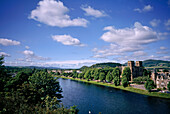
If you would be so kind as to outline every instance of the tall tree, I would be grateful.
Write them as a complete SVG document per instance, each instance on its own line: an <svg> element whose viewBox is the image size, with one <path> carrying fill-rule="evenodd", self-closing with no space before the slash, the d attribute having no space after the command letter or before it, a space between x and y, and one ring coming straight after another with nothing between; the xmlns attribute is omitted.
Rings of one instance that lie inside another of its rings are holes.
<svg viewBox="0 0 170 114"><path fill-rule="evenodd" d="M0 56L0 92L4 91L4 88L7 82L11 77L12 76L8 75L4 65L3 66L4 60L3 62L4 58L3 56Z"/></svg>
<svg viewBox="0 0 170 114"><path fill-rule="evenodd" d="M101 81L105 80L105 73L103 72L101 72L99 76L99 80Z"/></svg>
<svg viewBox="0 0 170 114"><path fill-rule="evenodd" d="M112 75L111 75L110 71L109 71L106 76L106 80L107 82L111 82L113 79Z"/></svg>
<svg viewBox="0 0 170 114"><path fill-rule="evenodd" d="M121 73L119 68L115 67L112 72L113 77L113 81L116 86L120 85L120 75Z"/></svg>
<svg viewBox="0 0 170 114"><path fill-rule="evenodd" d="M97 80L99 79L99 73L100 75L99 69L95 69L94 75L94 79Z"/></svg>
<svg viewBox="0 0 170 114"><path fill-rule="evenodd" d="M125 67L123 71L123 72L122 76L127 78L127 81L130 81L131 79L131 71L129 67Z"/></svg>
<svg viewBox="0 0 170 114"><path fill-rule="evenodd" d="M90 70L87 70L85 73L84 78L88 80L90 79L90 74L91 76Z"/></svg>

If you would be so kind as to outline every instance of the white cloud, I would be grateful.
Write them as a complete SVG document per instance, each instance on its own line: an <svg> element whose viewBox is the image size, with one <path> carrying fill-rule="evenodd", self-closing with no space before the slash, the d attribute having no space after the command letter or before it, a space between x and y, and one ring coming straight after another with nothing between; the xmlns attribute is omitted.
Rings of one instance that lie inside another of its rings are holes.
<svg viewBox="0 0 170 114"><path fill-rule="evenodd" d="M85 11L85 15L89 16L93 16L97 18L107 16L105 12L101 10L97 10L93 8L90 6L84 7L86 6L82 6L81 9Z"/></svg>
<svg viewBox="0 0 170 114"><path fill-rule="evenodd" d="M153 7L151 5L147 5L142 8L144 9L136 8L133 10L138 12L140 12L138 13L151 11L153 10Z"/></svg>
<svg viewBox="0 0 170 114"><path fill-rule="evenodd" d="M52 39L58 42L60 42L65 45L79 46L85 46L85 44L83 44L76 38L71 37L73 36L67 35L54 35L53 34Z"/></svg>
<svg viewBox="0 0 170 114"><path fill-rule="evenodd" d="M150 21L150 24L154 27L158 26L161 21L158 19L152 19L154 20Z"/></svg>
<svg viewBox="0 0 170 114"><path fill-rule="evenodd" d="M146 26L141 25L139 22L135 22L134 27L132 28L116 29L115 28L111 26L103 28L105 29L103 30L108 30L108 32L104 33L101 37L101 39L107 42L110 42L115 43L122 46L127 46L132 45L130 46L135 46L151 43L159 40L160 38L159 39L159 35L158 33L154 31L150 28Z"/></svg>
<svg viewBox="0 0 170 114"><path fill-rule="evenodd" d="M26 50L22 52L25 56L25 61L29 61L38 60L49 60L49 58L47 58L35 55L33 51L29 50ZM21 58L17 60L22 60L22 58Z"/></svg>
<svg viewBox="0 0 170 114"><path fill-rule="evenodd" d="M29 46L25 46L26 50L27 49L31 48Z"/></svg>
<svg viewBox="0 0 170 114"><path fill-rule="evenodd" d="M4 52L0 52L0 56L10 57L10 54L8 54Z"/></svg>
<svg viewBox="0 0 170 114"><path fill-rule="evenodd" d="M101 39L105 41L110 43L110 45L106 47L101 49L95 48L92 50L94 53L94 58L105 58L111 56L115 56L113 57L120 56L124 56L130 53L134 52L134 55L139 56L143 56L148 55L143 51L146 47L148 43L149 44L153 42L155 42L161 39L160 36L160 34L154 31L150 28L146 26L141 25L139 22L137 22L133 25L135 26L130 28L117 29L112 26L108 26L103 29L108 31L101 36Z"/></svg>
<svg viewBox="0 0 170 114"><path fill-rule="evenodd" d="M46 24L50 26L64 27L73 26L81 26L86 27L88 22L87 20L83 18L78 18L80 17L73 19L72 20L68 14L66 14L70 11L69 10L65 5L64 7L63 2L54 0L44 0L39 2L37 7L35 7L37 8L33 10L32 9L31 14L29 18Z"/></svg>
<svg viewBox="0 0 170 114"><path fill-rule="evenodd" d="M14 45L20 45L20 42L18 41L8 39L2 38L0 38L0 44L5 46Z"/></svg>
<svg viewBox="0 0 170 114"><path fill-rule="evenodd" d="M166 50L167 48L163 46L161 46L160 49L162 50Z"/></svg>

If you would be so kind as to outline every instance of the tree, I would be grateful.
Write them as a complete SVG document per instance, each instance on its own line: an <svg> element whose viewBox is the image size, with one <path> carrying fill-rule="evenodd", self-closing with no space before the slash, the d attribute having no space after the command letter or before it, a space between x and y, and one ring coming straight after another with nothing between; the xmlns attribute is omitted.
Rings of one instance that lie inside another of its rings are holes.
<svg viewBox="0 0 170 114"><path fill-rule="evenodd" d="M4 57L2 56L0 56L0 92L4 91L4 88L7 82L11 77L12 76L8 75L4 65L3 66L4 60L3 62Z"/></svg>
<svg viewBox="0 0 170 114"><path fill-rule="evenodd" d="M99 80L101 81L105 80L105 73L103 72L101 72L99 76Z"/></svg>
<svg viewBox="0 0 170 114"><path fill-rule="evenodd" d="M32 70L24 70L19 72L18 72L15 77L11 78L7 83L5 86L5 90L8 91L10 91L12 89L17 90L15 89L19 89L17 88L23 84L23 83L27 82L28 84L28 80L29 76L33 75L32 74Z"/></svg>
<svg viewBox="0 0 170 114"><path fill-rule="evenodd" d="M97 80L99 79L99 73L100 75L99 70L100 69L95 69L94 75L94 79Z"/></svg>
<svg viewBox="0 0 170 114"><path fill-rule="evenodd" d="M123 77L121 82L123 87L127 87L128 85L128 81L126 77Z"/></svg>
<svg viewBox="0 0 170 114"><path fill-rule="evenodd" d="M72 75L73 73L72 77L74 78L77 78L78 76L78 72L77 74L76 70L73 70L73 71Z"/></svg>
<svg viewBox="0 0 170 114"><path fill-rule="evenodd" d="M52 98L55 97L59 98L58 99L62 98L61 91L62 93L62 89L60 87L59 83L56 78L52 77L49 73L42 71L35 73L31 76L29 78L29 84L37 91L38 91L40 96L39 96L43 101L47 96L47 95Z"/></svg>
<svg viewBox="0 0 170 114"><path fill-rule="evenodd" d="M130 81L131 79L131 71L129 67L125 67L123 71L123 72L122 76L127 78L127 81Z"/></svg>
<svg viewBox="0 0 170 114"><path fill-rule="evenodd" d="M91 75L90 74L90 79L93 80L94 79L94 75L95 71L93 68L90 73Z"/></svg>
<svg viewBox="0 0 170 114"><path fill-rule="evenodd" d="M111 82L113 78L110 72L111 71L109 71L106 76L106 80L107 82Z"/></svg>
<svg viewBox="0 0 170 114"><path fill-rule="evenodd" d="M121 73L119 68L115 67L112 72L113 77L113 81L116 86L120 85L120 75Z"/></svg>
<svg viewBox="0 0 170 114"><path fill-rule="evenodd" d="M154 81L150 79L148 79L144 85L146 90L150 91L149 92L153 89L154 89L155 85L154 87Z"/></svg>
<svg viewBox="0 0 170 114"><path fill-rule="evenodd" d="M84 73L79 73L78 75L78 79L79 77L80 79L83 78Z"/></svg>
<svg viewBox="0 0 170 114"><path fill-rule="evenodd" d="M119 77L115 77L113 81L113 82L115 85L116 86L120 85L120 78Z"/></svg>
<svg viewBox="0 0 170 114"><path fill-rule="evenodd" d="M170 82L168 82L167 87L170 92Z"/></svg>
<svg viewBox="0 0 170 114"><path fill-rule="evenodd" d="M84 78L88 80L90 79L90 70L87 70L85 73Z"/></svg>
<svg viewBox="0 0 170 114"><path fill-rule="evenodd" d="M170 72L166 69L164 69L163 72Z"/></svg>

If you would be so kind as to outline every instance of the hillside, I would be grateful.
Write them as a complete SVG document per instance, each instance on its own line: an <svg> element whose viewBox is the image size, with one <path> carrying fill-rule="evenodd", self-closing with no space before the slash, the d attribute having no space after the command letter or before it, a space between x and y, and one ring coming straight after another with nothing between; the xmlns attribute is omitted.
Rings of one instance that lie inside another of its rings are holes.
<svg viewBox="0 0 170 114"><path fill-rule="evenodd" d="M170 67L170 61L156 60L150 60L152 59L143 61L143 66L146 67Z"/></svg>
<svg viewBox="0 0 170 114"><path fill-rule="evenodd" d="M112 67L121 66L121 64L119 63L115 63L109 62L107 63L98 63L91 66L91 68L97 68L102 67L100 68L108 67Z"/></svg>

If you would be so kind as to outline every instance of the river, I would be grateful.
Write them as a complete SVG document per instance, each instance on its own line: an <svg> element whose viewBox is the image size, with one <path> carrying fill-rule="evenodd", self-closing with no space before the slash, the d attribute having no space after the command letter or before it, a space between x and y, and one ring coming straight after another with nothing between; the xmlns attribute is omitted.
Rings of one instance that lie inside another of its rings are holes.
<svg viewBox="0 0 170 114"><path fill-rule="evenodd" d="M65 79L59 78L58 80L63 91L62 94L65 97L61 99L64 106L69 107L74 105L78 105L77 106L79 110L79 114L88 114L90 110L92 114L97 114L100 112L103 114L154 114L170 114L170 99L166 99L151 97L144 95L134 93L117 89L109 87L101 86L87 83L83 82L75 81L69 79Z"/></svg>

